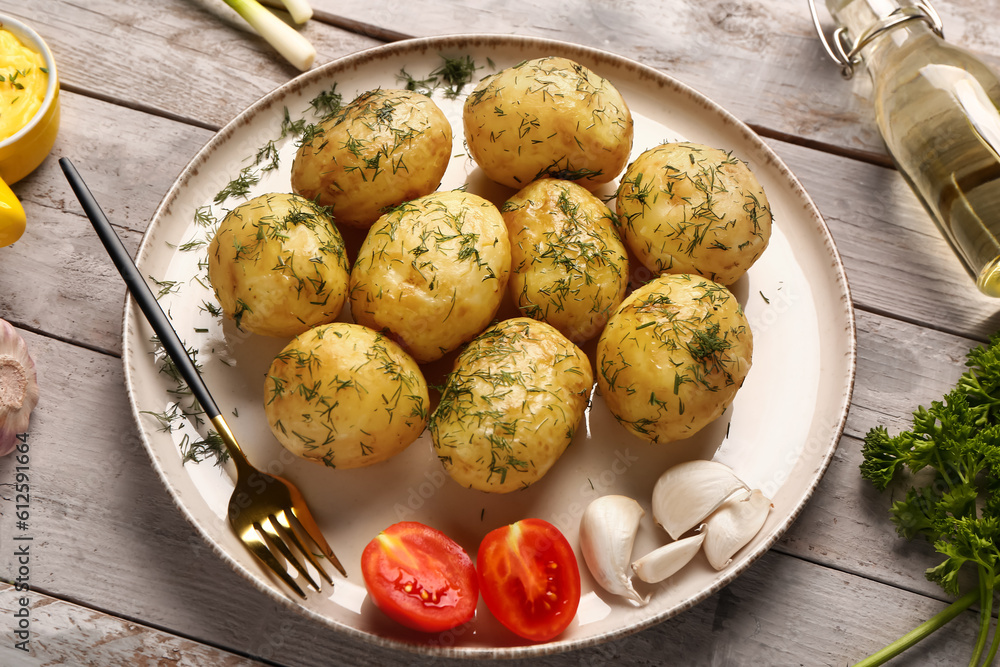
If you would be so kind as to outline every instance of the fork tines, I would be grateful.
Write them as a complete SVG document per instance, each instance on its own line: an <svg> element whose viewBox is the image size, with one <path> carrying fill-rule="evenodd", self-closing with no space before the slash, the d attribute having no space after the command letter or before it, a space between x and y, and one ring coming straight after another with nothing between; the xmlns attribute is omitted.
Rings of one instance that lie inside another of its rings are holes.
<svg viewBox="0 0 1000 667"><path fill-rule="evenodd" d="M301 554L329 584L333 586L333 581L309 548L305 546L299 536L298 531L309 535L292 511L281 510L252 525L256 534L244 536L244 541L258 557L284 581L286 585L302 597L306 597L305 593L295 580L288 572L287 565L282 564L272 551L269 545L278 551L306 581L315 591L320 591L321 587L314 579L298 557L292 551L289 544ZM343 568L332 552L326 555L340 572L344 573ZM322 550L323 545L316 544Z"/></svg>

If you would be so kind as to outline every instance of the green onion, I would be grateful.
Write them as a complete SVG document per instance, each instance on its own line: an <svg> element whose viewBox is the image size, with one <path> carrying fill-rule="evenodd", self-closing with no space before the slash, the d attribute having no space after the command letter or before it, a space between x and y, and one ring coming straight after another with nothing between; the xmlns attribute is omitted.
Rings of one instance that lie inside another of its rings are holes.
<svg viewBox="0 0 1000 667"><path fill-rule="evenodd" d="M316 55L315 49L310 42L293 28L280 19L255 0L224 0L232 8L244 19L270 44L284 57L301 71L308 70L312 65Z"/></svg>
<svg viewBox="0 0 1000 667"><path fill-rule="evenodd" d="M282 0L286 8L294 21L298 24L303 24L309 20L313 15L313 11L311 6L307 0Z"/></svg>
<svg viewBox="0 0 1000 667"><path fill-rule="evenodd" d="M289 13L294 22L301 25L311 19L313 15L313 11L311 6L307 0L260 0L263 5L274 8L280 8L283 6Z"/></svg>

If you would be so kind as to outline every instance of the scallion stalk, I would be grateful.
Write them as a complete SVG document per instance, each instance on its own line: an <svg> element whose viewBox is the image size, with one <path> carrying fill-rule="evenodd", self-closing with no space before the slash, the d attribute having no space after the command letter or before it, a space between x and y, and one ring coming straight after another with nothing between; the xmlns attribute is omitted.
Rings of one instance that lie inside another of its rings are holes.
<svg viewBox="0 0 1000 667"><path fill-rule="evenodd" d="M300 24L306 23L313 16L313 10L308 0L281 0L295 23Z"/></svg>
<svg viewBox="0 0 1000 667"><path fill-rule="evenodd" d="M270 44L284 57L301 71L307 71L312 65L316 55L315 49L306 38L255 0L224 0L232 8L244 19Z"/></svg>
<svg viewBox="0 0 1000 667"><path fill-rule="evenodd" d="M301 25L305 23L313 17L313 10L308 0L259 0L262 5L275 9L284 9L289 13L294 22Z"/></svg>
<svg viewBox="0 0 1000 667"><path fill-rule="evenodd" d="M854 667L875 667L883 664L917 643L945 625L968 608L981 597L979 590L974 590L953 602L943 610L889 645L854 665Z"/></svg>

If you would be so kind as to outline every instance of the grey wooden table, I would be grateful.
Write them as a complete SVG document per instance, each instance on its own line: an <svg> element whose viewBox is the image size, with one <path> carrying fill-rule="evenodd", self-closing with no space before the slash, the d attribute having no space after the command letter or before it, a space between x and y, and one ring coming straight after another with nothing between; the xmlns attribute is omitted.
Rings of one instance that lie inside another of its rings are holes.
<svg viewBox="0 0 1000 667"><path fill-rule="evenodd" d="M0 251L0 316L13 324L27 341L38 367L43 397L31 424L30 653L16 649L19 563L14 549L13 458L0 459L0 665L225 665L430 664L450 661L397 652L344 637L279 605L227 567L183 518L150 465L127 405L121 361L121 318L125 289L63 179L55 157L71 155L133 252L157 204L184 165L217 129L254 100L296 75L219 0L87 0L0 0L0 11L32 25L51 45L61 70L63 117L54 155L14 188L28 211L29 229L21 241ZM860 439L875 424L898 430L915 407L941 397L962 371L963 354L1000 327L1000 302L980 296L886 156L874 123L864 76L846 83L819 47L804 0L709 0L702 2L567 0L538 7L535 1L313 0L317 16L303 30L319 50L318 63L408 36L479 32L542 36L602 48L661 69L719 103L760 133L799 178L824 215L846 265L857 313L859 364L853 402L844 436L819 489L790 531L743 576L693 609L637 634L603 645L529 661L533 664L846 665L870 653L944 607L948 600L922 573L936 561L929 546L898 539L887 515L888 500L859 478ZM994 0L936 1L949 37L1000 68L1000 13ZM977 618L970 612L897 665L961 665L975 634Z"/></svg>

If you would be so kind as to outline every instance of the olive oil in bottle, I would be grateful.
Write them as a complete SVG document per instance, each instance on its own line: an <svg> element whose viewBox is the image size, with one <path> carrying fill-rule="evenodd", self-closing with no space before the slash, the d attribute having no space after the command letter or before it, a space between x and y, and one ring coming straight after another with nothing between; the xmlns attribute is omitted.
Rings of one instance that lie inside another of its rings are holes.
<svg viewBox="0 0 1000 667"><path fill-rule="evenodd" d="M854 53L841 49L848 74L859 55L872 77L876 120L894 162L984 293L1000 298L1000 81L995 73L970 53L943 40L938 16L926 2L899 0L827 0L827 5L842 34L834 34L839 44L850 44Z"/></svg>

